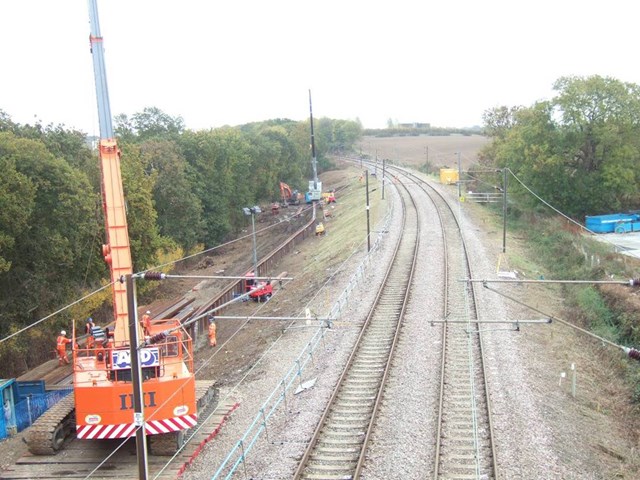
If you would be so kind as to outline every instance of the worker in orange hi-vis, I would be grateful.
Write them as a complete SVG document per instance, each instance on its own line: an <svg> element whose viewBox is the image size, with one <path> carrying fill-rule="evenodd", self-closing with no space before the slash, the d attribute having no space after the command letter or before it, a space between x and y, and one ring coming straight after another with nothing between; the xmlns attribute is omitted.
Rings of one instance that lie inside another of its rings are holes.
<svg viewBox="0 0 640 480"><path fill-rule="evenodd" d="M209 319L208 335L209 341L210 346L214 347L217 345L216 332L217 329L214 317L212 315Z"/></svg>
<svg viewBox="0 0 640 480"><path fill-rule="evenodd" d="M73 340L66 338L66 331L62 330L57 338L57 344L56 348L59 362L59 366L66 365L70 363L67 357L66 349L66 345Z"/></svg>
<svg viewBox="0 0 640 480"><path fill-rule="evenodd" d="M151 317L151 313L148 309L142 317L140 323L146 337L150 335Z"/></svg>

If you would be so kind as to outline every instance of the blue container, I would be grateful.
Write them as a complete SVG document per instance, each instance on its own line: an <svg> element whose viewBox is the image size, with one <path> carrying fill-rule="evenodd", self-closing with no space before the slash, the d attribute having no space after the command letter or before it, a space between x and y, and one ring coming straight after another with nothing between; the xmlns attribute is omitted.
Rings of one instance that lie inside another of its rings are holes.
<svg viewBox="0 0 640 480"><path fill-rule="evenodd" d="M585 224L587 229L596 233L625 233L633 231L640 231L640 215L636 214L607 214L609 215L590 216L586 216L586 220Z"/></svg>

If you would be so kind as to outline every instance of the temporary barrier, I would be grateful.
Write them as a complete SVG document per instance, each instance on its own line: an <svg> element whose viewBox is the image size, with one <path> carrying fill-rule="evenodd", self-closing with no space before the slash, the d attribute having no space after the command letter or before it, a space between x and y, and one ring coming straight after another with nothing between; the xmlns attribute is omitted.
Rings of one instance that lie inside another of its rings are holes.
<svg viewBox="0 0 640 480"><path fill-rule="evenodd" d="M43 394L32 394L27 396L22 400L15 404L15 415L17 431L19 432L30 426L38 418L45 412L63 398L74 390L71 388L61 390L49 391Z"/></svg>

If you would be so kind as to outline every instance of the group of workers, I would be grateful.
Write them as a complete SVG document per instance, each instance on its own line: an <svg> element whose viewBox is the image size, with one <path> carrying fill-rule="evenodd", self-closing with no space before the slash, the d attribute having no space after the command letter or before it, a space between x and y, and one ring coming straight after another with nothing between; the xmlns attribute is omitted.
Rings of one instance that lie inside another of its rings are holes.
<svg viewBox="0 0 640 480"><path fill-rule="evenodd" d="M97 327L90 316L85 324L86 344L86 349L98 348L102 350L107 343L113 339L113 328L107 328L105 332L101 327ZM70 363L67 356L66 345L72 343L72 340L66 337L66 330L61 330L56 343L56 349L59 363L59 367ZM209 315L208 337L210 346L214 347L217 345L216 332L216 326L213 315ZM140 324L145 336L150 336L151 332L151 313L148 309L141 317Z"/></svg>
<svg viewBox="0 0 640 480"><path fill-rule="evenodd" d="M103 328L95 325L94 320L90 317L86 320L85 329L86 339L85 350L95 349L102 351L108 346L109 342L113 342L114 332L112 327ZM59 366L70 364L67 354L66 345L72 343L72 339L66 338L66 330L61 330L56 342L56 348ZM78 349L80 346L76 344Z"/></svg>

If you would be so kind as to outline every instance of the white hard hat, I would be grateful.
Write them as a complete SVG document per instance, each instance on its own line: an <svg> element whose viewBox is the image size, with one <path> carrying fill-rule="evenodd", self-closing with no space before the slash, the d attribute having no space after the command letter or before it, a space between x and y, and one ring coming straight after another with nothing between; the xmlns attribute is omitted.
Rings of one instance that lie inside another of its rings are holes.
<svg viewBox="0 0 640 480"><path fill-rule="evenodd" d="M63 330L59 333L62 335L66 335L66 331L64 330Z"/></svg>

